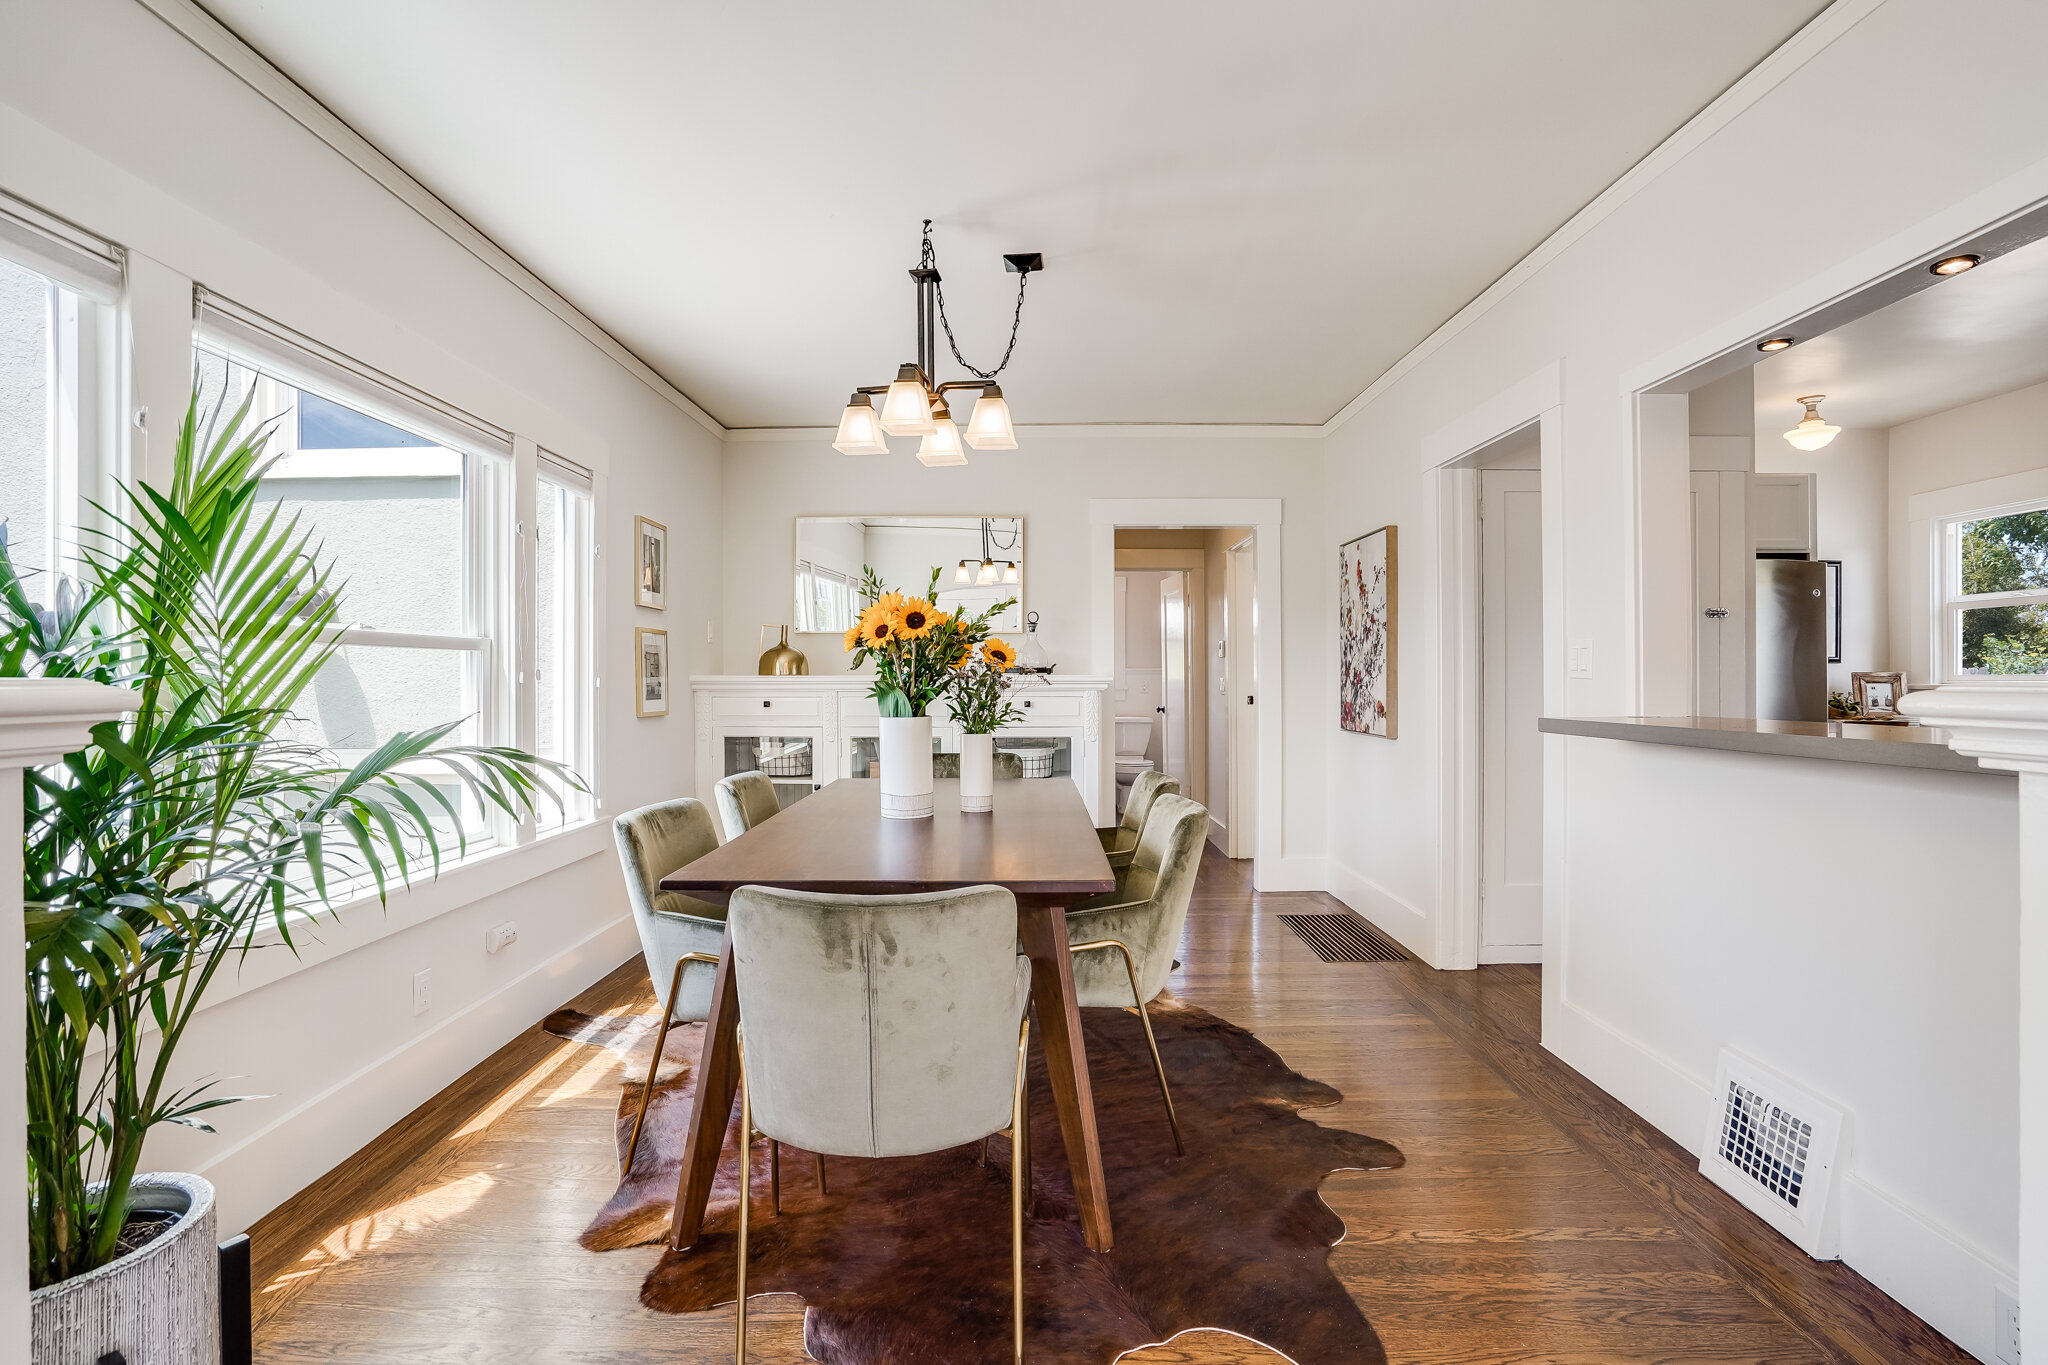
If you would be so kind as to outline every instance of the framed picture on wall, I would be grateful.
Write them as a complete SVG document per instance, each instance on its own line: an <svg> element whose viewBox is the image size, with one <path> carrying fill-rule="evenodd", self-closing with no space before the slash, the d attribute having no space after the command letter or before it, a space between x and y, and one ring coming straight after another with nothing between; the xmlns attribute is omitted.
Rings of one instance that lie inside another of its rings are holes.
<svg viewBox="0 0 2048 1365"><path fill-rule="evenodd" d="M1395 739L1397 719L1396 692L1398 580L1396 527L1388 525L1339 546L1340 726L1345 731Z"/></svg>
<svg viewBox="0 0 2048 1365"><path fill-rule="evenodd" d="M1903 674L1899 672L1854 672L1852 676L1852 695L1860 707L1862 716L1873 719L1891 719L1895 717L1898 701L1906 692Z"/></svg>
<svg viewBox="0 0 2048 1365"><path fill-rule="evenodd" d="M1827 663L1841 663L1843 657L1842 560L1822 560L1825 570L1826 611L1828 652Z"/></svg>
<svg viewBox="0 0 2048 1365"><path fill-rule="evenodd" d="M635 559L636 605L665 610L666 580L666 529L664 525L646 518L635 516Z"/></svg>
<svg viewBox="0 0 2048 1365"><path fill-rule="evenodd" d="M665 630L636 628L635 636L637 688L636 695L636 714L643 718L667 715L669 707L670 674L668 636Z"/></svg>

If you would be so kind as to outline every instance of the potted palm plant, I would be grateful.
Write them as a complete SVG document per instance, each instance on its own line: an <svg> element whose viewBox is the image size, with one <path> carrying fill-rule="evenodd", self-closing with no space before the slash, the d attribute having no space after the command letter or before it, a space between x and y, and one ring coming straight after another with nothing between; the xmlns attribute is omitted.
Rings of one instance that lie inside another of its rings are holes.
<svg viewBox="0 0 2048 1365"><path fill-rule="evenodd" d="M201 425L197 393L179 432L170 487L126 486L109 534L88 535L79 579L33 594L0 545L0 677L84 678L132 690L141 703L132 716L95 727L90 745L24 780L33 1361L40 1365L89 1365L118 1350L131 1362L217 1359L218 1308L211 1186L198 1176L140 1174L144 1137L162 1122L208 1128L207 1111L241 1099L173 1081L176 1050L219 969L272 925L287 948L305 915L371 884L380 897L462 845L454 792L517 817L532 809L549 776L577 784L560 766L513 749L447 744L453 724L392 736L355 762L290 736L294 705L334 652L342 589L307 529L258 496L270 428L249 422L248 402Z"/></svg>
<svg viewBox="0 0 2048 1365"><path fill-rule="evenodd" d="M872 693L880 710L881 812L886 818L923 819L934 814L932 767L932 723L928 710L959 680L958 668L989 635L989 621L1016 601L1009 598L972 617L946 613L934 606L941 570L934 566L924 596L908 596L885 588L873 568L864 566L862 597L866 604L856 624L846 632L844 644L856 669L872 657L877 667Z"/></svg>

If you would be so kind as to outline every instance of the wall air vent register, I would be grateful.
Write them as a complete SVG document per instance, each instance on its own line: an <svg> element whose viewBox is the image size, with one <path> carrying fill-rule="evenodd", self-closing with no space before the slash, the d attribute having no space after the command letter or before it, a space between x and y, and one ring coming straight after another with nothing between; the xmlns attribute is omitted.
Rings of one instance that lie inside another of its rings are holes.
<svg viewBox="0 0 2048 1365"><path fill-rule="evenodd" d="M1845 1120L1841 1110L1754 1062L1724 1050L1720 1057L1700 1171L1817 1260L1838 1258L1838 1218L1828 1217L1839 1165L1844 1153Z"/></svg>

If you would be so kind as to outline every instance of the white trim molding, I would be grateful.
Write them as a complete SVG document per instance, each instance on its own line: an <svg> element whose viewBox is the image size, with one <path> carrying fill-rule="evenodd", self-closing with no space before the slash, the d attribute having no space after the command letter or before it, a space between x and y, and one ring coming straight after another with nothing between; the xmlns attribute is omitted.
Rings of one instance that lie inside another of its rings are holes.
<svg viewBox="0 0 2048 1365"><path fill-rule="evenodd" d="M20 928L23 847L16 833L25 827L22 769L54 762L89 743L91 727L137 710L142 702L135 693L82 679L0 679L0 828L10 832L0 842L0 903L11 929L0 937L0 981L23 981L26 950ZM27 1189L25 1184L10 1179L0 1191L0 1285L0 1360L28 1360L31 1320ZM25 1073L0 1066L0 1132L13 1133L22 1142L28 1119ZM18 1002L0 1010L0 1056L18 1060L26 1051L26 1012Z"/></svg>
<svg viewBox="0 0 2048 1365"><path fill-rule="evenodd" d="M1987 767L2019 774L2017 848L2020 899L2019 1134L2020 1175L2018 1296L2021 1315L2048 1322L2048 684L2012 685L1955 684L1910 693L1899 701L1902 714L1944 730L1949 747Z"/></svg>

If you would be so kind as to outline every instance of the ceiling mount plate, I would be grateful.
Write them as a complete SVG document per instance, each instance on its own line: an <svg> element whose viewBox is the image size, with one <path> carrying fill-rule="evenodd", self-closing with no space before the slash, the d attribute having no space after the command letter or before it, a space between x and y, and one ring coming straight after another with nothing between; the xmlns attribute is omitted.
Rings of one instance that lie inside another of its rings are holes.
<svg viewBox="0 0 2048 1365"><path fill-rule="evenodd" d="M1041 271L1045 268L1042 253L1032 252L1030 253L1006 253L1004 257L1007 272L1025 274L1037 271Z"/></svg>

